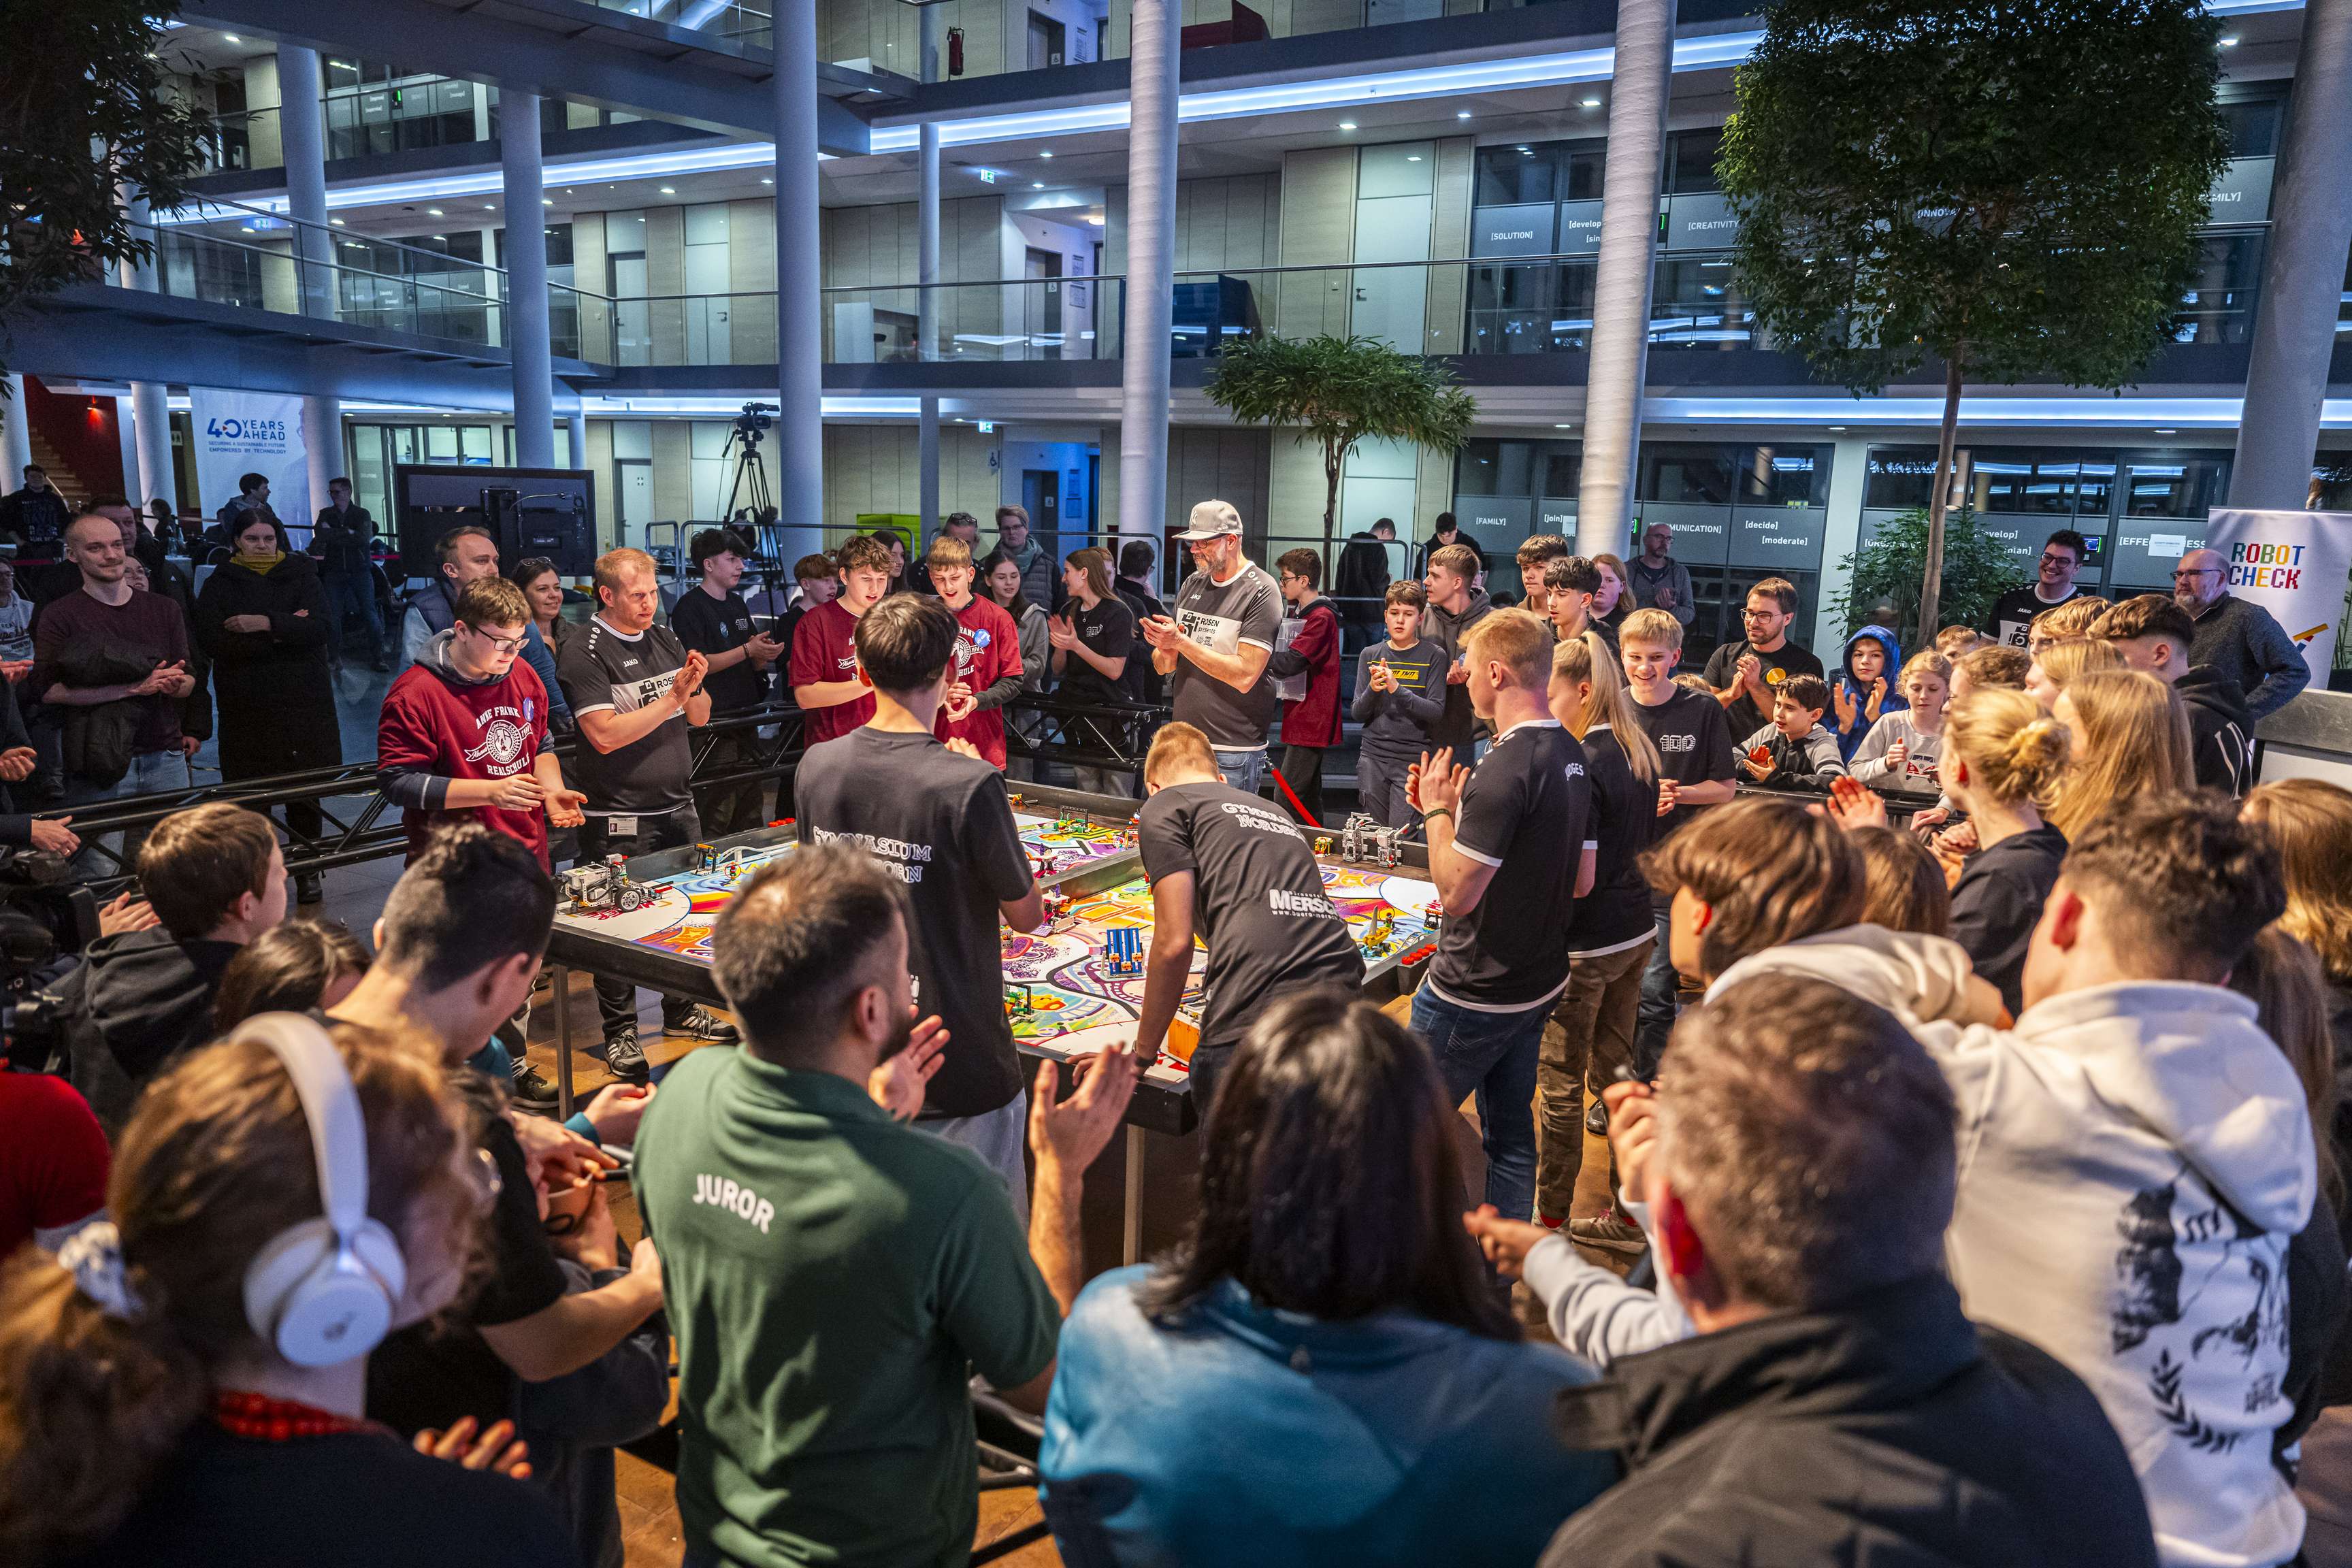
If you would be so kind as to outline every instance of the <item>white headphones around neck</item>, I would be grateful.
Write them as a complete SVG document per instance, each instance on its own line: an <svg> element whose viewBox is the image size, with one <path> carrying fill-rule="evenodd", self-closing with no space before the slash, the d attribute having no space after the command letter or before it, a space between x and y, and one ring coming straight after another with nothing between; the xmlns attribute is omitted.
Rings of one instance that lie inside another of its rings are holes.
<svg viewBox="0 0 2352 1568"><path fill-rule="evenodd" d="M251 1018L237 1026L230 1039L263 1043L278 1058L292 1080L304 1112L316 1163L324 1215L298 1223L267 1243L245 1269L244 1296L247 1318L254 1331L289 1363L312 1367L337 1364L369 1352L385 1336L405 1281L405 1262L393 1232L368 1215L367 1147L360 1102L341 1055L324 1029L305 1016L274 1012Z"/></svg>

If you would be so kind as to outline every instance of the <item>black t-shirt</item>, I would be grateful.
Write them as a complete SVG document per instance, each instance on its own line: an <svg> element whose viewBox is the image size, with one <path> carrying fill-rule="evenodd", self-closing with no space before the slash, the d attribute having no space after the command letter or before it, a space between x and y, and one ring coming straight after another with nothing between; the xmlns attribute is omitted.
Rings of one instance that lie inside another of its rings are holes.
<svg viewBox="0 0 2352 1568"><path fill-rule="evenodd" d="M2022 1010L2021 976L2031 936L2058 876L2068 845L2059 828L2046 825L2006 838L1969 858L1951 894L1952 937L1967 951L1978 975L1997 986L2012 1017Z"/></svg>
<svg viewBox="0 0 2352 1568"><path fill-rule="evenodd" d="M1759 651L1744 640L1718 646L1702 672L1708 684L1720 690L1732 685L1739 658L1751 654L1760 662L1762 678L1768 689L1775 690L1793 675L1824 676L1823 663L1809 650L1784 638L1781 647L1770 652ZM1726 708L1731 735L1747 736L1771 722L1769 708L1759 708L1750 694L1743 692Z"/></svg>
<svg viewBox="0 0 2352 1568"><path fill-rule="evenodd" d="M2087 587L2075 587L2064 599L2053 603L2042 599L2032 583L2000 595L1981 629L2004 645L2020 648L2027 647L2030 625L2037 616L2077 598L2099 596ZM1894 673L1889 671L1890 687Z"/></svg>
<svg viewBox="0 0 2352 1568"><path fill-rule="evenodd" d="M1065 654L1059 690L1074 699L1087 700L1131 700L1133 684L1131 677L1139 651L1141 661L1149 664L1149 646L1139 647L1133 614L1125 603L1115 595L1100 600L1092 610L1083 609L1075 599L1065 602L1066 615L1081 644L1104 658L1129 660L1118 680L1108 679L1073 650Z"/></svg>
<svg viewBox="0 0 2352 1568"><path fill-rule="evenodd" d="M1596 955L1619 951L1654 933L1652 897L1637 860L1652 841L1658 824L1655 784L1644 784L1634 773L1611 726L1604 723L1590 727L1581 742L1591 784L1590 814L1583 838L1596 846L1596 879L1591 893L1576 904L1568 932L1567 949L1572 954Z"/></svg>
<svg viewBox="0 0 2352 1568"><path fill-rule="evenodd" d="M1556 720L1517 724L1494 742L1474 770L1457 809L1454 849L1496 870L1477 905L1465 914L1447 909L1427 983L1441 1000L1482 1011L1518 1011L1548 1003L1564 987L1570 965L1564 935L1572 922L1575 882L1587 831L1591 788L1583 750Z"/></svg>
<svg viewBox="0 0 2352 1568"><path fill-rule="evenodd" d="M1131 699L1138 701L1159 702L1166 700L1166 680L1153 667L1148 644L1136 649L1126 672ZM1114 579L1115 592L1135 618L1138 642L1141 642L1139 628L1144 620L1154 617L1166 618L1169 611L1160 599L1127 578Z"/></svg>
<svg viewBox="0 0 2352 1568"><path fill-rule="evenodd" d="M755 631L751 614L740 595L731 591L720 601L698 587L684 593L670 614L671 628L686 648L714 657L748 644ZM758 706L764 700L767 674L748 658L725 669L712 672L705 680L714 713L733 712Z"/></svg>
<svg viewBox="0 0 2352 1568"><path fill-rule="evenodd" d="M657 624L635 637L620 634L597 616L565 638L557 655L559 682L575 717L603 710L626 715L667 697L674 674L686 664L685 649L675 631ZM687 784L691 765L688 720L677 712L639 740L612 752L601 752L583 739L567 763L568 782L587 795L586 811L593 815L659 815L686 808L692 801Z"/></svg>
<svg viewBox="0 0 2352 1568"><path fill-rule="evenodd" d="M1217 781L1165 787L1145 803L1139 818L1139 845L1147 878L1152 881L1188 871L1194 873L1194 923L1207 945L1206 1001L1200 1044L1215 1046L1235 1044L1264 1008L1289 988L1323 982L1359 986L1364 974L1361 955L1328 892L1311 851L1294 821L1264 802Z"/></svg>
<svg viewBox="0 0 2352 1568"><path fill-rule="evenodd" d="M1633 713L1661 752L1661 777L1684 784L1737 779L1734 744L1723 706L1711 697L1677 687L1666 701L1651 708L1633 699ZM1654 826L1652 843L1662 842L1706 807L1679 805ZM1653 894L1653 910L1663 911L1671 901L1670 896Z"/></svg>
<svg viewBox="0 0 2352 1568"><path fill-rule="evenodd" d="M372 1430L273 1442L231 1436L205 1418L191 1428L154 1477L138 1505L104 1545L66 1562L76 1568L307 1568L329 1563L350 1568L577 1568L579 1549L563 1533L551 1506L537 1486L416 1454L397 1438Z"/></svg>
<svg viewBox="0 0 2352 1568"><path fill-rule="evenodd" d="M1024 898L1034 881L998 770L954 752L929 735L884 731L866 725L807 750L793 781L801 842L845 841L871 854L906 881L913 917L909 952L919 1016L939 1015L954 1037L926 1095L925 1116L959 1119L996 1110L1021 1092L1022 1079L1005 1010L999 903Z"/></svg>
<svg viewBox="0 0 2352 1568"><path fill-rule="evenodd" d="M514 1415L517 1377L476 1331L518 1321L545 1309L565 1293L565 1279L546 1239L529 1169L516 1135L503 1115L488 1109L496 1097L481 1091L478 1075L461 1071L457 1079L481 1105L479 1146L491 1154L501 1182L489 1232L492 1268L460 1320L441 1328L428 1322L400 1331L388 1338L370 1357L367 1372L368 1415L406 1436L424 1426L445 1428L460 1416L472 1415L483 1425Z"/></svg>

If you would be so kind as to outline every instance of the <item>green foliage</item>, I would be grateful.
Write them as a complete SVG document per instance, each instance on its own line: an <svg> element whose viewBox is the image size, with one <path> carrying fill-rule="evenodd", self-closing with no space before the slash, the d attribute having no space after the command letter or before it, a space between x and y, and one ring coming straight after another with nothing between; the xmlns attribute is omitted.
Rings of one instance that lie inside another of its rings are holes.
<svg viewBox="0 0 2352 1568"><path fill-rule="evenodd" d="M1364 438L1397 439L1451 454L1466 442L1476 404L1438 361L1400 352L1373 338L1323 335L1298 341L1265 335L1225 344L1204 386L1205 395L1240 423L1294 427L1298 441L1313 441L1321 447L1327 480L1326 534L1334 527L1342 468L1348 452Z"/></svg>
<svg viewBox="0 0 2352 1568"><path fill-rule="evenodd" d="M2131 381L2158 345L2190 279L2195 231L2208 217L2208 192L2226 165L2226 132L2215 104L2217 26L2197 0L1781 0L1768 10L1763 40L1736 76L1737 109L1726 129L1717 173L1740 222L1738 274L1770 332L1828 376L1865 395L1937 355L1974 378L2000 383L2052 377L2071 384L2118 388Z"/></svg>
<svg viewBox="0 0 2352 1568"><path fill-rule="evenodd" d="M1918 648L1933 637L1923 637L1918 623L1928 538L1928 512L1916 508L1883 525L1868 545L1856 553L1849 588L1831 607L1850 637L1873 620L1873 606L1891 601L1897 610L1897 637L1906 650ZM1937 626L1984 625L1997 598L2022 580L2019 564L2006 546L1978 529L1973 508L1961 507L1946 513L1943 582Z"/></svg>
<svg viewBox="0 0 2352 1568"><path fill-rule="evenodd" d="M121 261L145 261L153 248L144 231L130 226L119 196L122 186L140 192L158 210L184 204L207 121L169 91L169 72L155 52L163 22L178 13L176 0L0 0L0 334L15 310L37 296L99 279Z"/></svg>

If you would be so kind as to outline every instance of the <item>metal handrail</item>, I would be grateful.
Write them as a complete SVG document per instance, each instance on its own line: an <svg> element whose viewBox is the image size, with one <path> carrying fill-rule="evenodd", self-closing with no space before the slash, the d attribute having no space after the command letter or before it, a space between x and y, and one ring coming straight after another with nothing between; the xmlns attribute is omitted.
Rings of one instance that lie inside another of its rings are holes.
<svg viewBox="0 0 2352 1568"><path fill-rule="evenodd" d="M292 229L313 229L332 243L346 239L363 240L367 244L398 250L434 264L436 270L471 270L506 279L509 269L427 250L401 241L333 228L332 225L313 224L291 216L226 198L209 196L198 198L173 211L186 213L215 208L260 219ZM193 231L200 222L228 221L225 217L184 220L177 223L152 222L149 226L160 233ZM224 243L243 243L216 235L202 232L198 237ZM604 298L564 284L572 291L589 298ZM499 297L504 298L507 291L502 281Z"/></svg>
<svg viewBox="0 0 2352 1568"><path fill-rule="evenodd" d="M1597 264L1597 254L1588 253L1530 256L1454 258L1384 262L1349 262L1259 267L1234 267L1174 269L1172 278L1244 277L1460 266L1533 265L1580 261ZM879 290L935 289L1128 281L1129 274L1077 274L1048 279L1001 279L925 284L915 282L824 286L820 294L872 292ZM629 302L740 297L772 297L773 290L746 290L719 293L633 297ZM1708 256L1717 252L1690 250L1675 252L1676 258Z"/></svg>

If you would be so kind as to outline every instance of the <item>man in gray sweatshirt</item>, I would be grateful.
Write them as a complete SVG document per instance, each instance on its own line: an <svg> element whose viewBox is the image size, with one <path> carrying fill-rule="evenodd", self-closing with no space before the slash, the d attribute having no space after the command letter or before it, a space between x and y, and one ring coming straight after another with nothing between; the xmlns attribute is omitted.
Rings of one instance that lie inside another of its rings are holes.
<svg viewBox="0 0 2352 1568"><path fill-rule="evenodd" d="M2221 677L2235 680L2244 692L2246 706L2256 722L2284 706L2308 685L2311 671L2301 648L2265 608L2226 593L2226 563L2218 552L2200 548L2183 554L2173 574L2174 601L2192 617L2195 636L2188 661L2191 667L2210 666Z"/></svg>
<svg viewBox="0 0 2352 1568"><path fill-rule="evenodd" d="M1457 763L1470 763L1473 739L1482 729L1474 712L1466 683L1464 646L1470 629L1493 611L1488 594L1472 586L1478 569L1477 556L1464 544L1444 546L1430 554L1424 583L1428 602L1423 629L1426 640L1434 643L1444 658L1444 711L1430 734L1430 748L1452 747Z"/></svg>

